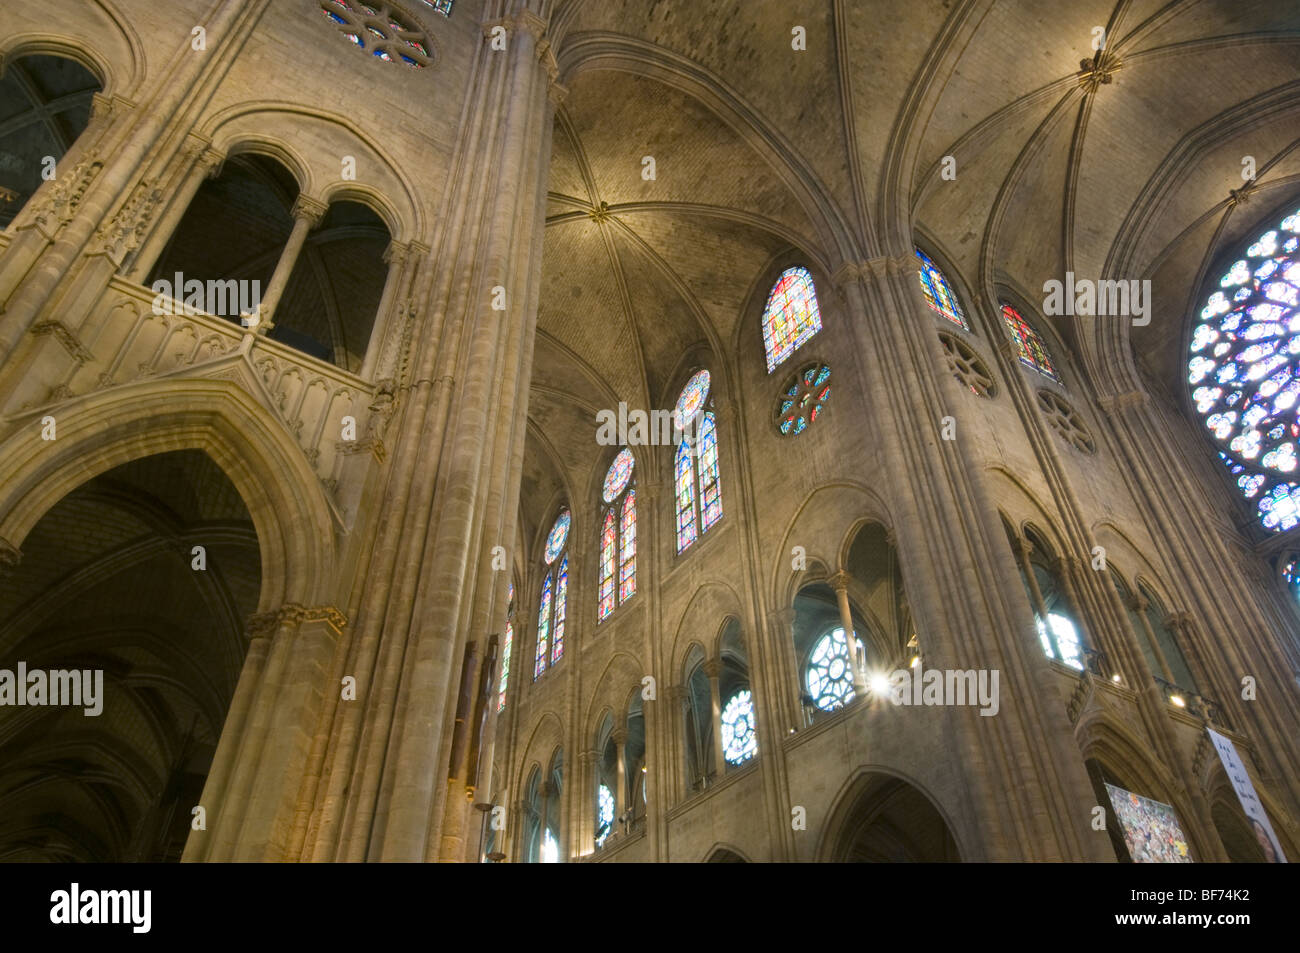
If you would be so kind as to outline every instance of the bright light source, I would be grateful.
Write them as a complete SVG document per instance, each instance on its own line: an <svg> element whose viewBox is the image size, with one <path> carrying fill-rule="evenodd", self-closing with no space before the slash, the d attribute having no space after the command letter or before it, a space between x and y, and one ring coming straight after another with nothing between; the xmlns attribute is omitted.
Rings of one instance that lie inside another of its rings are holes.
<svg viewBox="0 0 1300 953"><path fill-rule="evenodd" d="M1121 683L1121 678L1119 674L1115 674L1111 676L1114 683Z"/></svg>
<svg viewBox="0 0 1300 953"><path fill-rule="evenodd" d="M1186 701L1182 696L1175 694L1170 696L1170 701L1179 708L1186 708Z"/></svg>
<svg viewBox="0 0 1300 953"><path fill-rule="evenodd" d="M869 684L871 690L874 694L881 695L887 694L890 688L890 683L889 678L884 674L879 672L871 674Z"/></svg>
<svg viewBox="0 0 1300 953"><path fill-rule="evenodd" d="M919 655L913 657L908 667L915 668L919 665L920 661Z"/></svg>

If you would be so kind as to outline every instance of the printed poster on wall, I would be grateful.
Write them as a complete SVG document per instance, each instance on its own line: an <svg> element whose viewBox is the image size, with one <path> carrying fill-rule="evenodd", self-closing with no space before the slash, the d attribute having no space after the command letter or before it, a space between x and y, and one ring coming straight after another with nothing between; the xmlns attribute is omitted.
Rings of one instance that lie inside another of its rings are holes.
<svg viewBox="0 0 1300 953"><path fill-rule="evenodd" d="M1288 863L1286 856L1282 850L1263 806L1259 800L1246 769L1232 741L1211 729L1207 728L1210 739L1234 788L1250 826L1268 862L1277 863Z"/></svg>
<svg viewBox="0 0 1300 953"><path fill-rule="evenodd" d="M1109 784L1105 784L1114 812L1120 824L1126 846L1132 861L1136 863L1192 863L1187 840L1172 806L1148 799Z"/></svg>

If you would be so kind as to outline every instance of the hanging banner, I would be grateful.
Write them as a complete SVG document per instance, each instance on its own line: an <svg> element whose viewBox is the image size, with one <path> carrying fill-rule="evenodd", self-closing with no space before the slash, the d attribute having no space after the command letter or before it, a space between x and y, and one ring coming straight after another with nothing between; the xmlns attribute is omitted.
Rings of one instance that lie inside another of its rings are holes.
<svg viewBox="0 0 1300 953"><path fill-rule="evenodd" d="M1234 788L1245 815L1267 861L1273 863L1288 863L1286 856L1282 850L1263 806L1257 796L1250 778L1235 746L1231 740L1211 729L1207 728L1210 739Z"/></svg>
<svg viewBox="0 0 1300 953"><path fill-rule="evenodd" d="M1182 831L1174 809L1169 805L1145 798L1107 783L1105 787L1122 831L1126 847L1133 863L1192 863L1186 835Z"/></svg>

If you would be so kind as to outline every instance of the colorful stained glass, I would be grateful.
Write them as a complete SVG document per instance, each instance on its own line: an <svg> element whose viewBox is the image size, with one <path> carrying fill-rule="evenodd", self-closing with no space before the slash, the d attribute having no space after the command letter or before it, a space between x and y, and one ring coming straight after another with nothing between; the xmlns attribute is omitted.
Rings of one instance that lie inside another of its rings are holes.
<svg viewBox="0 0 1300 953"><path fill-rule="evenodd" d="M701 515L701 533L708 530L722 515L720 492L718 456L716 429L716 421L712 412L706 412L700 431L700 439L698 460L699 472Z"/></svg>
<svg viewBox="0 0 1300 953"><path fill-rule="evenodd" d="M739 764L753 757L757 751L757 742L752 695L748 689L738 692L728 701L721 714L721 733L724 759L730 764Z"/></svg>
<svg viewBox="0 0 1300 953"><path fill-rule="evenodd" d="M1227 270L1201 310L1189 344L1188 379L1196 405L1242 495L1255 501L1256 515L1263 527L1281 533L1300 523L1300 488L1293 482L1300 450L1300 329L1300 213L1299 209L1259 236Z"/></svg>
<svg viewBox="0 0 1300 953"><path fill-rule="evenodd" d="M547 538L544 551L544 558L547 565L551 565L563 550L566 541L571 519L571 515L568 509L564 509L558 516Z"/></svg>
<svg viewBox="0 0 1300 953"><path fill-rule="evenodd" d="M804 267L792 267L782 273L770 292L763 314L762 325L768 372L772 372L821 329L820 312L811 275Z"/></svg>
<svg viewBox="0 0 1300 953"><path fill-rule="evenodd" d="M595 844L597 848L601 848L612 831L614 818L615 804L613 794L605 784L601 784L598 789Z"/></svg>
<svg viewBox="0 0 1300 953"><path fill-rule="evenodd" d="M620 549L619 592L619 604L625 602L636 590L636 511L635 507L636 493L634 488L627 493L621 508L620 527L621 542Z"/></svg>
<svg viewBox="0 0 1300 953"><path fill-rule="evenodd" d="M497 707L497 711L501 712L505 707L510 668L513 634L513 626L508 621L503 640L499 686L499 693Z"/></svg>
<svg viewBox="0 0 1300 953"><path fill-rule="evenodd" d="M1019 358L1022 364L1059 383L1060 379L1051 360L1046 346L1041 337L1012 305L1002 304L1002 315L1016 345Z"/></svg>
<svg viewBox="0 0 1300 953"><path fill-rule="evenodd" d="M838 627L823 635L816 644L809 658L805 678L808 694L818 708L824 711L836 710L851 701L855 694L847 640L843 627ZM856 647L860 659L865 649L858 639Z"/></svg>
<svg viewBox="0 0 1300 953"><path fill-rule="evenodd" d="M617 526L614 512L612 508L607 511L602 525L600 549L600 569L598 621L602 621L612 613L615 607L614 579L617 538Z"/></svg>
<svg viewBox="0 0 1300 953"><path fill-rule="evenodd" d="M675 463L675 492L677 515L677 549L679 553L683 551L693 543L697 536L697 526L695 512L695 484L694 462L689 443L684 442L677 448Z"/></svg>
<svg viewBox="0 0 1300 953"><path fill-rule="evenodd" d="M617 454L608 471L604 480L602 495L604 502L610 503L621 493L626 486L631 476L635 461L633 454L629 448L625 448Z"/></svg>
<svg viewBox="0 0 1300 953"><path fill-rule="evenodd" d="M702 369L692 376L683 389L675 406L674 419L677 429L685 430L704 405L708 395L711 378L707 369Z"/></svg>
<svg viewBox="0 0 1300 953"><path fill-rule="evenodd" d="M567 596L568 568L567 554L560 563L555 594L554 621L551 654L551 665L561 660L564 649L564 635L566 618Z"/></svg>
<svg viewBox="0 0 1300 953"><path fill-rule="evenodd" d="M445 17L450 17L454 0L420 0L425 6L430 8L441 14Z"/></svg>
<svg viewBox="0 0 1300 953"><path fill-rule="evenodd" d="M413 68L420 69L432 62L429 43L425 34L406 22L388 2L373 6L353 0L320 0L322 12L337 26L344 37L364 49L369 49L375 57L387 62L402 63Z"/></svg>
<svg viewBox="0 0 1300 953"><path fill-rule="evenodd" d="M552 576L549 572L545 579L538 614L538 624L537 645L534 674L534 680L540 677L547 667L551 610L552 606Z"/></svg>
<svg viewBox="0 0 1300 953"><path fill-rule="evenodd" d="M826 365L813 364L804 369L791 380L783 390L777 401L776 421L781 433L793 435L800 433L819 416L830 394L830 368Z"/></svg>
<svg viewBox="0 0 1300 953"><path fill-rule="evenodd" d="M940 269L931 258L918 248L914 250L921 263L919 274L923 292L931 309L968 331L969 327L955 292Z"/></svg>

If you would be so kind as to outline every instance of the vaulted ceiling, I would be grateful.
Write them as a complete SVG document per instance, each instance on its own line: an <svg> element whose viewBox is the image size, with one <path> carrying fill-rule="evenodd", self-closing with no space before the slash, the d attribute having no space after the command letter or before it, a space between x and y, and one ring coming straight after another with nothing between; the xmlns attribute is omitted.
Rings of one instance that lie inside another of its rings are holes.
<svg viewBox="0 0 1300 953"><path fill-rule="evenodd" d="M560 495L585 492L605 462L592 438L595 410L615 406L670 407L687 352L698 345L723 354L735 348L738 321L752 319L754 284L774 258L793 249L831 271L845 260L901 253L911 232L924 236L976 290L1009 285L1040 301L1043 282L1071 270L1080 276L1153 280L1154 320L1131 335L1140 371L1160 389L1180 394L1186 322L1206 271L1300 190L1300 6L1268 0L892 0L695 3L681 0L560 0L552 25L567 92L554 124L542 285L520 539L528 547ZM1057 327L1076 350L1089 346L1083 327ZM1242 196L1244 156L1253 156L1257 179ZM806 32L806 51L791 49L795 26ZM955 158L955 179L939 175L945 156ZM655 178L643 178L643 156L654 156ZM1105 28L1105 51L1093 49L1096 28Z"/></svg>

